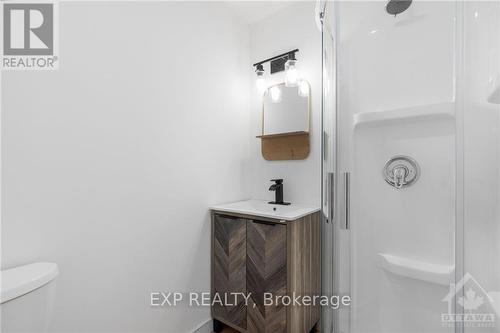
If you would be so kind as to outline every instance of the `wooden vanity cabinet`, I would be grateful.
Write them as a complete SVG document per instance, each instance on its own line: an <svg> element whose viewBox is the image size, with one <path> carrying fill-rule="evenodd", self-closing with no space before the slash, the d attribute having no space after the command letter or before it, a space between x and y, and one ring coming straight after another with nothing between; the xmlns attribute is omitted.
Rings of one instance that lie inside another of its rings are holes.
<svg viewBox="0 0 500 333"><path fill-rule="evenodd" d="M217 303L212 305L212 315L214 319L241 332L260 333L303 333L310 332L320 320L320 305L300 306L284 305L281 301L272 305L264 305L264 293L271 293L274 299L288 295L293 299L294 295L307 296L321 295L320 270L320 214L316 212L293 221L278 220L246 215L214 211L212 215L212 300L216 293L224 300L224 295L234 295L234 293L244 293L249 298L246 303L244 297L230 298L230 304L221 305Z"/></svg>
<svg viewBox="0 0 500 333"><path fill-rule="evenodd" d="M222 295L234 293L246 293L246 246L247 248L246 230L247 220L235 217L228 217L220 215L215 215L212 224L212 300L214 291ZM215 302L212 308L212 315L224 321L230 322L238 327L247 328L247 316L245 302L245 298L239 298L235 305L229 306L222 306Z"/></svg>

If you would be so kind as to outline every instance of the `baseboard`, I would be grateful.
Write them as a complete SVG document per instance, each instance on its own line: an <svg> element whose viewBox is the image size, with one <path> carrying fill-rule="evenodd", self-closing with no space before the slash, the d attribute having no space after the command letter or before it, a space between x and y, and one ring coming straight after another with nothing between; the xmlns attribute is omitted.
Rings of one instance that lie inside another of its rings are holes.
<svg viewBox="0 0 500 333"><path fill-rule="evenodd" d="M208 321L202 324L197 328L192 332L194 333L211 333L212 331L213 324L212 319L209 319Z"/></svg>

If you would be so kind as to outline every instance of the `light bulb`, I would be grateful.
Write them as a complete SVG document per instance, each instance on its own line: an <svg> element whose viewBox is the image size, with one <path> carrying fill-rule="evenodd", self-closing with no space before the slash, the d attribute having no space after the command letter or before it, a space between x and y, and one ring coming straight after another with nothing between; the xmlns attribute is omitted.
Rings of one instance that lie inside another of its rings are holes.
<svg viewBox="0 0 500 333"><path fill-rule="evenodd" d="M256 82L256 86L259 92L263 92L265 88L266 84L266 79L265 81L264 77L261 76L257 78Z"/></svg>
<svg viewBox="0 0 500 333"><path fill-rule="evenodd" d="M297 86L298 82L298 75L296 67L297 60L293 59L289 59L285 64L286 75L285 84L288 87L293 87Z"/></svg>
<svg viewBox="0 0 500 333"><path fill-rule="evenodd" d="M278 86L274 86L270 89L270 93L271 99L273 103L277 103L281 102L281 90Z"/></svg>
<svg viewBox="0 0 500 333"><path fill-rule="evenodd" d="M302 79L299 83L298 88L298 95L302 97L308 97L309 95L309 84L307 81L303 80Z"/></svg>
<svg viewBox="0 0 500 333"><path fill-rule="evenodd" d="M256 71L255 71L257 76L256 85L259 93L261 93L264 91L266 84L264 76L265 71L264 73L263 65L261 64L260 64L256 66Z"/></svg>

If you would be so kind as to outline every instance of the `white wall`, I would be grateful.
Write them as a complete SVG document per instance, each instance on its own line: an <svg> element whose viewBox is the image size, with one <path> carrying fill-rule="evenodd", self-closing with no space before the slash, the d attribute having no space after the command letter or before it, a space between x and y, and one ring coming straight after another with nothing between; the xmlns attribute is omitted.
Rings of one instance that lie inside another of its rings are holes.
<svg viewBox="0 0 500 333"><path fill-rule="evenodd" d="M4 72L2 78L2 268L37 261L58 262L60 269L54 327L55 331L118 331L138 331L187 332L209 319L209 309L150 309L148 294L152 291L209 291L209 204L249 198L245 183L249 152L249 52L248 28L237 20L222 4L201 2L118 2L104 3L64 2L60 8L60 70L52 72Z"/></svg>
<svg viewBox="0 0 500 333"><path fill-rule="evenodd" d="M312 106L311 125L311 149L309 157L305 160L291 161L265 161L261 154L261 141L254 136L261 134L261 99L254 84L255 74L251 73L252 83L251 90L251 131L250 136L252 181L251 186L251 193L254 198L269 200L274 199L274 193L268 191L271 178L284 178L284 199L293 203L299 203L320 204L320 181L321 87L321 35L316 27L314 17L314 2L310 1L292 3L290 6L275 14L250 26L251 54L251 59L253 63L296 48L300 50L296 55L299 62L297 67L302 77L308 80L311 85L311 102ZM267 81L275 83L285 80L282 72L270 76L268 64L265 68Z"/></svg>

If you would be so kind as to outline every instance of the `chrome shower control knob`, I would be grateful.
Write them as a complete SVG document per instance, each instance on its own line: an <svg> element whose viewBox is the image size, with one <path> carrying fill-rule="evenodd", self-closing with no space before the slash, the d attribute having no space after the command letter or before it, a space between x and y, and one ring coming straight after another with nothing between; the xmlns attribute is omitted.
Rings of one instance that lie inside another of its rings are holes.
<svg viewBox="0 0 500 333"><path fill-rule="evenodd" d="M383 176L386 182L396 188L401 189L407 187L411 185L417 181L420 175L420 168L417 162L412 158L408 156L397 155L388 160L385 165L383 171Z"/></svg>

